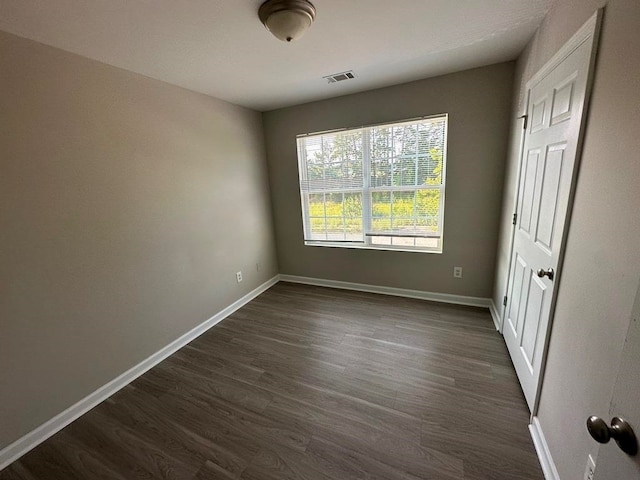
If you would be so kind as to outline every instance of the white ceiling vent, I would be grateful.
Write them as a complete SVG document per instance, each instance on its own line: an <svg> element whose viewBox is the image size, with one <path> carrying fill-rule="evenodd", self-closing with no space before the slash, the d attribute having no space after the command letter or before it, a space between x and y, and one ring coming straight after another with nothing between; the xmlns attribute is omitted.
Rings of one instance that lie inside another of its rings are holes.
<svg viewBox="0 0 640 480"><path fill-rule="evenodd" d="M323 78L327 80L328 83L334 83L346 80L354 79L355 78L355 74L351 71L348 71L344 72L338 73L323 77Z"/></svg>

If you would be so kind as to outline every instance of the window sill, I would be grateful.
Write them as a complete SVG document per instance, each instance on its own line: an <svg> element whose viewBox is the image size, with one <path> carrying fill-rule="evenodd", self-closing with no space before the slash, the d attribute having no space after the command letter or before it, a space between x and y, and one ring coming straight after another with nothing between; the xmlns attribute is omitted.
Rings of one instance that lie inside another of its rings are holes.
<svg viewBox="0 0 640 480"><path fill-rule="evenodd" d="M371 245L344 243L317 242L305 241L305 246L318 247L341 248L351 249L374 250L386 251L405 252L419 253L442 254L442 248L437 249L426 247L416 247L412 248L404 246L378 245Z"/></svg>

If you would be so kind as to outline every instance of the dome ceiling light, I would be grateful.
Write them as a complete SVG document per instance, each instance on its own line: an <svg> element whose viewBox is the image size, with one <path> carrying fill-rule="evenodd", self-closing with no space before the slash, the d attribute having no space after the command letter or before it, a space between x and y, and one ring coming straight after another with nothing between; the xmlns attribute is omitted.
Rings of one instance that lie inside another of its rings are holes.
<svg viewBox="0 0 640 480"><path fill-rule="evenodd" d="M301 37L311 25L315 19L316 11L314 6L308 0L268 0L260 6L258 14L261 21L270 32L277 38L286 42L290 42Z"/></svg>

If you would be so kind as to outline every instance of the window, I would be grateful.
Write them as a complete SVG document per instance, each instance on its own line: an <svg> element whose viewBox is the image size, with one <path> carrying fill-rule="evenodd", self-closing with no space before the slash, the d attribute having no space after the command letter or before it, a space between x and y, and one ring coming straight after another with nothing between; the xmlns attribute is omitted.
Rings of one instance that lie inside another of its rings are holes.
<svg viewBox="0 0 640 480"><path fill-rule="evenodd" d="M440 252L442 248L446 156L447 114L426 118L376 126L298 136L298 158L305 245L316 245Z"/></svg>

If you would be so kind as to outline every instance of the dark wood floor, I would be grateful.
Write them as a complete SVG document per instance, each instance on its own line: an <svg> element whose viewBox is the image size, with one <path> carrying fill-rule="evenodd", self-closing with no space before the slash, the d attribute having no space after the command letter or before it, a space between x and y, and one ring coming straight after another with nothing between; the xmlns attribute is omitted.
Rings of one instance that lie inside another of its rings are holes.
<svg viewBox="0 0 640 480"><path fill-rule="evenodd" d="M543 478L527 428L528 412L502 339L494 329L488 311L371 294L280 283L1 472L0 479L93 479L128 480L141 478L194 479L333 479L533 480Z"/></svg>

